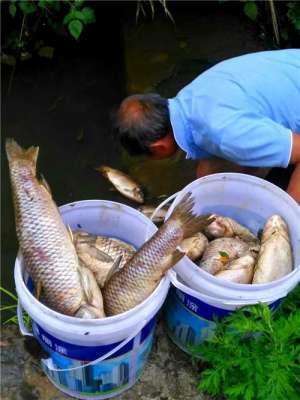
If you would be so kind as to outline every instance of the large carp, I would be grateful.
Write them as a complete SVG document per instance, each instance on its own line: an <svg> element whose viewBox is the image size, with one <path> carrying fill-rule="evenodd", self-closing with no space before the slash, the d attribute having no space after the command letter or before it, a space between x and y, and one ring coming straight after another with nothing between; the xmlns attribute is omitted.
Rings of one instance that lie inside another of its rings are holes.
<svg viewBox="0 0 300 400"><path fill-rule="evenodd" d="M26 150L22 148L12 139L6 139L6 150L8 159L14 207L17 236L21 252L23 256L26 269L34 281L38 293L41 289L47 305L57 311L67 315L88 318L97 318L104 317L102 295L92 274L80 266L75 249L68 231L61 218L58 208L53 200L48 186L45 181L39 181L36 176L36 165L39 148L32 146Z"/></svg>
<svg viewBox="0 0 300 400"><path fill-rule="evenodd" d="M185 253L175 248L187 237L191 237L196 232L203 230L213 219L209 216L196 216L192 211L194 204L191 193L187 193L176 207L168 220L159 229L133 256L125 265L122 269L116 272L109 280L103 289L104 307L107 315L115 315L127 311L143 301L152 293L159 283L163 275L183 257Z"/></svg>

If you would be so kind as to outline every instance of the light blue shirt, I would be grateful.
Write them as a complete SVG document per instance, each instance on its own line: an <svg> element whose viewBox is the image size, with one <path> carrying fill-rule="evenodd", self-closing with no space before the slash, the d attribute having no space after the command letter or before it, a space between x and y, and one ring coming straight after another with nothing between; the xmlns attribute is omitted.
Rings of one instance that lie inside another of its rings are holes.
<svg viewBox="0 0 300 400"><path fill-rule="evenodd" d="M286 167L289 163L292 145L292 132L300 133L300 49L295 49L280 50L259 52L241 56L220 62L200 75L178 93L176 97L169 99L169 105L170 117L175 139L181 149L186 152L188 158L197 159L207 158L214 156L230 160L240 165L258 167Z"/></svg>

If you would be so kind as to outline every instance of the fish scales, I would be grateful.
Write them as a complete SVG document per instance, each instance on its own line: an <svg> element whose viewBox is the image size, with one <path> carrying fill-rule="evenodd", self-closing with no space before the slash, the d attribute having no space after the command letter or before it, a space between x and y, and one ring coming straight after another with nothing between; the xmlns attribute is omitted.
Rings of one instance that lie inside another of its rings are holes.
<svg viewBox="0 0 300 400"><path fill-rule="evenodd" d="M25 151L11 139L6 140L6 149L8 158L15 213L16 230L20 248L23 256L26 268L33 279L37 288L41 284L47 305L64 314L73 315L84 302L84 293L78 271L79 265L75 249L70 239L69 234L61 218L57 207L53 200L48 187L36 179L36 163L38 155L38 147L32 147Z"/></svg>
<svg viewBox="0 0 300 400"><path fill-rule="evenodd" d="M196 216L191 212L194 204L188 193L177 206L174 210L171 216L164 224L135 254L126 264L122 269L113 275L104 288L103 295L106 315L114 315L129 310L147 298L153 291L166 271L178 262L186 254L175 249L182 241L186 237L204 228L212 220L207 216Z"/></svg>

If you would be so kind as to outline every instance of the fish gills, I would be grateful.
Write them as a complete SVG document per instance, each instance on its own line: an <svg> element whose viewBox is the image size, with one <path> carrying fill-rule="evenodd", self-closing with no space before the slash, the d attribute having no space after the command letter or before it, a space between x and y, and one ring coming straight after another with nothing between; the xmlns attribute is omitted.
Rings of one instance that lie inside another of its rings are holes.
<svg viewBox="0 0 300 400"><path fill-rule="evenodd" d="M278 279L291 272L293 268L293 260L292 251L288 227L286 223L280 215L272 215L267 221L264 227L261 240L262 244L259 252L252 283L266 283Z"/></svg>
<svg viewBox="0 0 300 400"><path fill-rule="evenodd" d="M42 286L43 292L47 305L59 312L68 315L74 315L81 305L85 303L85 296L81 284L81 279L78 272L79 264L75 249L68 232L62 220L57 207L52 198L48 188L36 179L36 165L39 148L33 146L26 150L21 148L13 139L6 139L6 152L8 157L15 216L16 230L19 244L26 268L33 280L36 287ZM98 310L94 310L91 318L99 316Z"/></svg>
<svg viewBox="0 0 300 400"><path fill-rule="evenodd" d="M184 238L191 236L196 232L204 229L212 220L210 216L195 216L192 211L194 204L190 192L184 196L182 200L175 208L171 216L158 230L134 255L121 270L114 274L108 282L103 291L104 305L105 311L107 315L115 315L126 311L132 308L147 298L158 285L160 280L167 270L174 266L185 254L175 248L180 244Z"/></svg>

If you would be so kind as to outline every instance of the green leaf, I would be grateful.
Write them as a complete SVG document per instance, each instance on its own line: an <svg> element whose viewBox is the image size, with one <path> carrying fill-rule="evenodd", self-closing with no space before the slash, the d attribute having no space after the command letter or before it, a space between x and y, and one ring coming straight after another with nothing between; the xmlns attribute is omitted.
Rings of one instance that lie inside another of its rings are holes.
<svg viewBox="0 0 300 400"><path fill-rule="evenodd" d="M219 255L222 257L226 257L229 258L229 256L227 252L223 251L219 251Z"/></svg>
<svg viewBox="0 0 300 400"><path fill-rule="evenodd" d="M244 6L244 12L251 20L256 21L258 12L257 5L252 1L247 1L245 5Z"/></svg>
<svg viewBox="0 0 300 400"><path fill-rule="evenodd" d="M76 40L78 39L81 33L83 28L83 24L78 20L73 20L69 23L68 27L71 34Z"/></svg>
<svg viewBox="0 0 300 400"><path fill-rule="evenodd" d="M25 1L20 1L19 4L20 9L22 10L25 15L35 12L37 9L34 3L30 1L27 1L23 0Z"/></svg>
<svg viewBox="0 0 300 400"><path fill-rule="evenodd" d="M9 7L9 12L12 17L15 17L17 9L18 8L14 5L16 4L10 4Z"/></svg>
<svg viewBox="0 0 300 400"><path fill-rule="evenodd" d="M80 20L84 22L84 16L82 12L75 9L71 9L69 13L64 17L63 24L68 24L70 21L75 20Z"/></svg>
<svg viewBox="0 0 300 400"><path fill-rule="evenodd" d="M93 23L97 20L96 19L95 14L93 9L89 7L84 7L81 11L84 17L84 21L86 24Z"/></svg>

